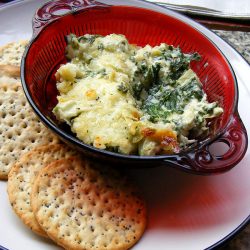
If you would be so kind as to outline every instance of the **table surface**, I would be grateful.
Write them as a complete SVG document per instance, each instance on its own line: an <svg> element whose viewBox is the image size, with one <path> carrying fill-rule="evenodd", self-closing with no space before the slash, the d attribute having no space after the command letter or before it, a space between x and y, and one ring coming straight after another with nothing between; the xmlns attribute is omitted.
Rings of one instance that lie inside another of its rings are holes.
<svg viewBox="0 0 250 250"><path fill-rule="evenodd" d="M250 32L228 31L215 30L214 32L225 40L239 52L248 62L250 65ZM218 248L218 250L250 250L250 224L248 224L241 232L236 235L228 242L224 245ZM0 0L0 5L5 3Z"/></svg>

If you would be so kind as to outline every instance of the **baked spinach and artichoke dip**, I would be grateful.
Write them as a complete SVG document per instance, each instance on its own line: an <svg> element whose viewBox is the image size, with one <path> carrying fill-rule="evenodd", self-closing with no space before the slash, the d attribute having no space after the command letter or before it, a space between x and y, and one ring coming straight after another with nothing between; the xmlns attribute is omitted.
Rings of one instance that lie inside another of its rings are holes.
<svg viewBox="0 0 250 250"><path fill-rule="evenodd" d="M201 59L197 53L189 54L182 53L181 49L163 43L158 46L152 47L148 45L141 47L129 44L125 36L114 34L104 36L88 34L80 37L73 35L67 36L66 56L68 61L65 65L61 65L56 74L58 94L58 103L52 111L59 121L66 122L80 140L97 148L125 154L137 154L146 156L164 154L176 154L196 141L194 140L208 131L208 120L220 115L224 110L215 102L209 104L207 97L197 76L190 68L190 61Z"/></svg>

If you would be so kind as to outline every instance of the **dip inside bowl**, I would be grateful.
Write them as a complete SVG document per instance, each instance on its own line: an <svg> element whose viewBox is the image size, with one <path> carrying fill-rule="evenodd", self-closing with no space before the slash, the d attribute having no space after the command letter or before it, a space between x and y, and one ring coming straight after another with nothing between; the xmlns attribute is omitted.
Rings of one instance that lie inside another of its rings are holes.
<svg viewBox="0 0 250 250"><path fill-rule="evenodd" d="M240 154L233 160L227 157L228 163L219 161L210 154L208 148L212 142L223 138L233 118L238 123L244 139L242 145L246 145L245 131L237 114L237 101L238 97L236 80L232 69L227 60L213 42L199 31L180 19L180 16L176 17L174 12L162 13L134 6L108 5L92 1L77 4L72 1L61 1L51 1L38 10L33 20L34 36L24 56L22 63L22 82L27 97L31 105L42 121L65 141L92 156L106 159L110 161L151 165L163 160L169 164L198 173L207 173L228 170L243 157L246 147L240 149ZM65 36L74 33L77 37L86 34L97 34L101 35L118 34L125 35L130 44L141 46L149 45L154 46L164 43L178 47L185 53L199 53L201 57L200 61L191 62L191 69L198 75L209 102L217 102L224 112L209 125L209 135L200 139L197 144L178 154L161 156L128 156L95 148L80 141L70 130L67 126L60 125L52 112L57 103L57 93L55 74L60 65L66 63L65 51L66 45ZM61 9L65 10L69 9L74 10L69 13L61 16L57 14ZM200 158L197 153L204 152L204 148L206 153Z"/></svg>

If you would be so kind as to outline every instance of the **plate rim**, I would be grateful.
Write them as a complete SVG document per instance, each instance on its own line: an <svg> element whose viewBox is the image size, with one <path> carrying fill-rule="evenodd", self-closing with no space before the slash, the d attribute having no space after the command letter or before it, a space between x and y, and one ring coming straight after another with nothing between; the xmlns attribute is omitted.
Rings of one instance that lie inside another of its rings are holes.
<svg viewBox="0 0 250 250"><path fill-rule="evenodd" d="M221 247L227 243L240 233L240 232L250 224L250 212L249 214L235 229L225 236L222 239L204 249L207 250L214 250L218 248L219 247ZM132 1L139 2L140 2L159 7L168 10L166 11L174 12L181 16L184 16L186 20L187 19L193 22L197 23L197 22L190 18L180 13L170 9L165 6L160 5L156 3L145 1L147 0L134 0ZM14 1L4 4L0 6L0 11L2 11L5 9L13 7L14 9L15 5L21 4L24 5L28 2L32 2L32 0L14 0ZM223 38L219 36L213 31L207 28L202 24L197 24L201 26L210 32L211 32L225 42L234 52L240 56L241 60L245 60L243 61L248 64L249 68L250 66L250 65L242 55L232 46ZM1 245L0 246L0 250L11 250Z"/></svg>
<svg viewBox="0 0 250 250"><path fill-rule="evenodd" d="M4 3L1 5L0 6L0 10L7 8L13 5L15 5L20 2L24 2L27 0L14 0L14 1L6 3Z"/></svg>

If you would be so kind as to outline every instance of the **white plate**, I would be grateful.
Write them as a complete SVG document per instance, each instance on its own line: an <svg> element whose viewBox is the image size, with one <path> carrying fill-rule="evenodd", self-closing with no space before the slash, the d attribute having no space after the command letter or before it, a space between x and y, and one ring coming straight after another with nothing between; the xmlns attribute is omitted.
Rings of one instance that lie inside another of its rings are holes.
<svg viewBox="0 0 250 250"><path fill-rule="evenodd" d="M224 174L213 176L196 176L181 172L165 167L157 167L152 169L136 170L131 172L137 179L149 201L150 206L148 227L143 237L133 249L153 250L182 249L198 250L213 247L233 233L249 220L250 208L250 150L248 150L243 160L234 169ZM36 236L23 225L11 209L6 192L6 182L0 182L0 245L11 250L60 249L48 241ZM31 37L31 19L37 7L45 1L27 0L10 4L0 9L0 45L8 42ZM176 16L184 19L193 26L199 29L215 42L227 57L232 65L238 80L240 96L239 101L239 113L249 133L250 133L250 113L248 109L250 97L249 78L250 67L235 50L213 33L189 19L176 14ZM169 11L161 7L138 0L127 0L126 4L132 5L137 4L143 7L154 9L161 12L169 13ZM100 2L114 2L124 4L123 0L104 0Z"/></svg>

